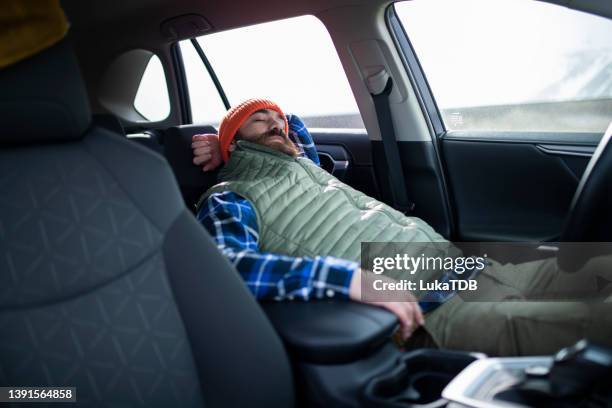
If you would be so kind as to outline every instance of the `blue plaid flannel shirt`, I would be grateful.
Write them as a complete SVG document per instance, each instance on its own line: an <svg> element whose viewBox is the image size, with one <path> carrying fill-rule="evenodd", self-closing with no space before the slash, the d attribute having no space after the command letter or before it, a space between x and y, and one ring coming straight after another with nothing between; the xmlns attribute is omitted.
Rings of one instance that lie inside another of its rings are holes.
<svg viewBox="0 0 612 408"><path fill-rule="evenodd" d="M330 256L302 257L294 257L260 251L258 244L258 226L255 212L251 204L243 197L231 192L214 193L202 205L197 214L197 218L213 237L218 247L236 268L255 297L260 300L268 299L281 300L296 298L306 300L313 298L319 299L332 297L347 298L350 282L353 274L359 267L358 263ZM301 155L320 165L316 149L312 138L301 119L295 115L287 115L289 126L289 136L299 148ZM449 291L429 291L419 303L424 312L431 310L452 297L456 293ZM445 281L452 278L454 274L448 272L440 281Z"/></svg>
<svg viewBox="0 0 612 408"><path fill-rule="evenodd" d="M255 211L248 200L232 192L224 192L211 195L202 205L197 214L197 218L214 238L218 247L236 268L246 283L249 289L257 299L273 299L280 300L297 298L305 300L312 298L322 298L336 296L343 298L348 298L348 290L353 273L359 267L358 263L329 256L303 257L293 257L261 252L258 245L258 229ZM311 136L301 119L295 115L287 115L289 126L289 138L298 146L301 156L308 158L318 165L320 164L316 149Z"/></svg>

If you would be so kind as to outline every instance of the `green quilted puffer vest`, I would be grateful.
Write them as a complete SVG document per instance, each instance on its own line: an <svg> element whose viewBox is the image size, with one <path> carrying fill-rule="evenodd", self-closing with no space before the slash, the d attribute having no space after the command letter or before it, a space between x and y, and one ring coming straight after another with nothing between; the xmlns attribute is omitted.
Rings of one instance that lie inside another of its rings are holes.
<svg viewBox="0 0 612 408"><path fill-rule="evenodd" d="M236 149L219 175L220 184L214 186L206 192L201 201L216 192L231 191L244 197L252 204L256 212L259 231L259 243L261 251L297 256L333 256L359 262L361 242L448 242L420 218L406 216L390 207L344 184L308 159L300 157L294 158L269 148L244 141L239 141Z"/></svg>

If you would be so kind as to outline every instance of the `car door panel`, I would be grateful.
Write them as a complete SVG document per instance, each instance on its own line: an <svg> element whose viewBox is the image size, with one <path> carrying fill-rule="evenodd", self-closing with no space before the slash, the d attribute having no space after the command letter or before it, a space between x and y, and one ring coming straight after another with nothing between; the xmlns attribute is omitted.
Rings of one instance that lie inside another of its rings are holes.
<svg viewBox="0 0 612 408"><path fill-rule="evenodd" d="M573 134L494 132L450 132L439 139L456 220L456 239L466 241L544 241L557 239L559 235L571 201L581 176L601 136L596 134Z"/></svg>
<svg viewBox="0 0 612 408"><path fill-rule="evenodd" d="M365 130L319 129L311 129L310 132L319 153L322 167L329 171L342 181L354 188L376 199L380 199L380 194L374 171L371 150L371 143Z"/></svg>
<svg viewBox="0 0 612 408"><path fill-rule="evenodd" d="M446 181L440 164L436 147L433 143L424 141L401 141L397 143L400 154L408 198L414 205L414 210L408 214L423 219L445 238L450 239L452 228L452 218L446 192ZM384 190L390 188L389 183L385 182L388 178L388 169L385 158L383 142L374 140L372 152L374 158L376 171L384 197L390 197Z"/></svg>

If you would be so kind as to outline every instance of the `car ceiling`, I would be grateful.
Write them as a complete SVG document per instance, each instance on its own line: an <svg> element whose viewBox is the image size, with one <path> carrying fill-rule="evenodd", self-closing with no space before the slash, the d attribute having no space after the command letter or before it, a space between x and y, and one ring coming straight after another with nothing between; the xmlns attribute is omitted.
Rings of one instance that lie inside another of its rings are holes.
<svg viewBox="0 0 612 408"><path fill-rule="evenodd" d="M221 31L253 24L307 14L317 15L333 9L369 4L369 6L390 4L393 0L230 0L223 1L211 0L124 0L118 1L96 0L60 0L71 22L71 30L77 46L77 52L82 59L104 60L105 56L91 56L95 52L105 54L109 57L132 48L147 48L151 50L159 50L172 41L163 37L159 25L167 19L187 14L198 14L206 18L212 27L209 32ZM612 17L612 0L541 0L545 1Z"/></svg>
<svg viewBox="0 0 612 408"><path fill-rule="evenodd" d="M211 23L214 32L256 23L307 14L317 14L330 9L376 2L382 4L391 2L392 0L263 0L256 1L248 0L235 0L221 1L207 0L126 0L120 1L94 0L63 0L62 3L72 23L72 29L76 31L85 31L107 36L119 31L139 36L144 33L150 36L153 32L159 33L159 24L167 19L184 14L195 13L202 15ZM612 16L612 3L608 0L542 0L610 17Z"/></svg>
<svg viewBox="0 0 612 408"><path fill-rule="evenodd" d="M102 36L110 39L118 34L122 36L126 34L142 38L148 36L159 35L158 39L163 41L159 28L161 22L176 16L195 13L205 17L213 27L213 31L222 31L227 29L306 14L317 14L330 9L377 2L381 4L391 2L387 0L265 0L261 1L243 0L219 1L176 0L127 0L110 2L106 0L66 0L61 1L72 24L72 30L82 35Z"/></svg>
<svg viewBox="0 0 612 408"><path fill-rule="evenodd" d="M112 60L125 51L138 48L146 49L169 58L169 46L174 40L163 37L160 26L166 20L186 14L198 14L206 19L212 27L209 33L270 21L307 14L318 15L344 8L366 6L370 10L392 3L393 0L226 0L123 0L119 1L97 0L60 0L71 23L71 34L89 90L95 90L105 69ZM612 16L612 2L608 0L541 0L605 15ZM100 110L96 105L95 98L91 98L94 110Z"/></svg>

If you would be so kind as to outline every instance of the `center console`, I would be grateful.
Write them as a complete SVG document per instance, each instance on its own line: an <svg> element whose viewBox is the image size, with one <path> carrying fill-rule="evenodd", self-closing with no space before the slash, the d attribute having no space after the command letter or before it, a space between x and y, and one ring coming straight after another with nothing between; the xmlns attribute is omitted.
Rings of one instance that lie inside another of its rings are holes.
<svg viewBox="0 0 612 408"><path fill-rule="evenodd" d="M612 406L612 350L582 341L551 356L502 358L488 358L483 354L444 350L422 349L404 352L398 349L389 339L398 326L395 316L383 309L351 302L263 303L264 309L284 342L292 361L299 404L305 407L446 408L487 408L603 406Z"/></svg>
<svg viewBox="0 0 612 408"><path fill-rule="evenodd" d="M300 405L322 407L441 407L447 404L442 395L442 390L458 374L471 363L485 356L479 354L423 349L410 352L402 352L389 340L398 326L396 317L384 309L351 302L316 302L264 303L263 307L283 341L292 361Z"/></svg>
<svg viewBox="0 0 612 408"><path fill-rule="evenodd" d="M397 359L393 369L375 376L367 383L362 396L363 405L373 407L390 407L436 408L446 406L448 401L443 398L442 392L450 382L468 366L484 356L479 354L435 350L429 349L422 349L405 353Z"/></svg>
<svg viewBox="0 0 612 408"><path fill-rule="evenodd" d="M612 349L595 345L583 340L574 345L560 350L555 356L502 358L484 359L473 363L455 377L443 391L442 396L449 401L448 408L497 408L542 407L612 407Z"/></svg>

